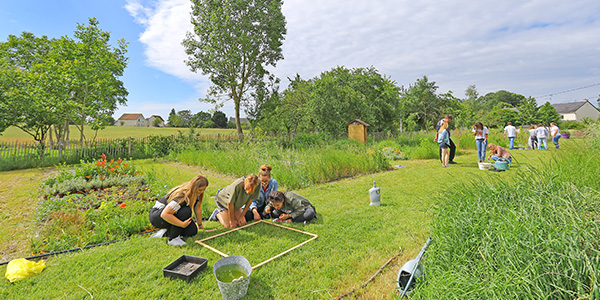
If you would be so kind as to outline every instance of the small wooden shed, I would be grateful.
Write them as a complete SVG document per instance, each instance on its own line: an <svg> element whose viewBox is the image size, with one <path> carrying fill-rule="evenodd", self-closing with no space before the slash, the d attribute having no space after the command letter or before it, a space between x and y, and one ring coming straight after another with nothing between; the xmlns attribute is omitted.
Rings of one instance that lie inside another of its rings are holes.
<svg viewBox="0 0 600 300"><path fill-rule="evenodd" d="M366 127L370 125L358 119L355 119L347 125L348 129L348 138L356 140L363 144L366 142L367 138L367 131Z"/></svg>

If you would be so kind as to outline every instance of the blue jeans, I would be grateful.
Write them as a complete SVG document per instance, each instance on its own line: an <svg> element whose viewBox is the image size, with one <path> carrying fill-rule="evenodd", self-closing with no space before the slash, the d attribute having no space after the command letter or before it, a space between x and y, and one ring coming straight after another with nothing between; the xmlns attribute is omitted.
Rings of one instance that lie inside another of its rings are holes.
<svg viewBox="0 0 600 300"><path fill-rule="evenodd" d="M552 141L556 147L556 149L559 149L559 144L558 140L562 137L560 134L555 135L552 139Z"/></svg>
<svg viewBox="0 0 600 300"><path fill-rule="evenodd" d="M542 138L543 137L538 137L538 149L541 149L543 144L544 149L547 150L548 148L547 142L547 138L546 137Z"/></svg>
<svg viewBox="0 0 600 300"><path fill-rule="evenodd" d="M512 162L512 157L507 159L505 158L494 155L490 155L492 156L490 158L495 161L500 160L500 161L504 161L509 160L507 161Z"/></svg>
<svg viewBox="0 0 600 300"><path fill-rule="evenodd" d="M509 143L509 149L513 149L514 145L514 143L515 137L508 137L510 145Z"/></svg>
<svg viewBox="0 0 600 300"><path fill-rule="evenodd" d="M476 144L478 155L478 157L479 161L483 161L485 158L485 153L487 144L485 140L486 139L476 139Z"/></svg>

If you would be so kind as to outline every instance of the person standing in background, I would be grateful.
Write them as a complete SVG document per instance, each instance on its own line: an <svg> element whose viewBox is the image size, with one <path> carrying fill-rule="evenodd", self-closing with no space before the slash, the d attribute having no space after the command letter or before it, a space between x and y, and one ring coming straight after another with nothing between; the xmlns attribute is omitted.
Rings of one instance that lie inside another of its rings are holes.
<svg viewBox="0 0 600 300"><path fill-rule="evenodd" d="M560 132L559 128L555 122L551 122L550 124L551 128L550 129L550 133L552 138L552 142L555 144L557 151L559 148L559 144L558 140L563 136L560 133Z"/></svg>
<svg viewBox="0 0 600 300"><path fill-rule="evenodd" d="M479 161L477 162L483 162L485 158L485 155L487 143L489 132L488 128L481 123L482 122L477 122L473 127L472 132L474 133L475 137L478 154L478 157Z"/></svg>
<svg viewBox="0 0 600 300"><path fill-rule="evenodd" d="M512 122L508 122L507 126L504 129L504 137L508 137L509 141L509 149L513 149L514 147L514 141L517 136L517 128L512 125Z"/></svg>
<svg viewBox="0 0 600 300"><path fill-rule="evenodd" d="M454 161L455 154L456 150L456 146L450 137L450 132L448 127L448 136L449 142L448 147L449 151L448 164L457 164ZM436 128L436 135L434 139L435 142L438 142L438 137L440 130L441 125L442 127L442 122L445 122L444 121L449 124L450 120L451 122L453 118L451 115L447 115L437 123ZM442 159L442 148L440 148L440 161L441 161L443 165L444 163Z"/></svg>
<svg viewBox="0 0 600 300"><path fill-rule="evenodd" d="M548 131L540 122L537 127L536 131L536 135L538 142L538 149L542 150L547 150L548 148L547 141Z"/></svg>
<svg viewBox="0 0 600 300"><path fill-rule="evenodd" d="M538 141L536 135L536 129L535 125L531 125L529 130L528 147L531 149L537 149L537 145Z"/></svg>

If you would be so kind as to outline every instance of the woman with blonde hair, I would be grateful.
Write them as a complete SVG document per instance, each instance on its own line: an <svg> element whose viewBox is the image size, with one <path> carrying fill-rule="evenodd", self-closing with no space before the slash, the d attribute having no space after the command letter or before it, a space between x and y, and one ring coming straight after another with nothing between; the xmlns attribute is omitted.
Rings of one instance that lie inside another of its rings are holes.
<svg viewBox="0 0 600 300"><path fill-rule="evenodd" d="M450 144L448 128L448 123L445 119L441 121L441 125L437 133L437 140L440 146L441 151L442 155L442 161L443 167L448 167L449 157L449 144Z"/></svg>
<svg viewBox="0 0 600 300"><path fill-rule="evenodd" d="M165 196L158 200L150 211L149 218L152 225L161 229L151 237L159 238L168 235L168 244L175 246L182 246L186 244L183 238L196 235L199 229L204 229L202 223L202 210L201 206L205 191L209 183L206 177L201 175L197 175L191 180L170 189ZM192 210L197 222L196 224L192 218Z"/></svg>
<svg viewBox="0 0 600 300"><path fill-rule="evenodd" d="M242 177L236 180L231 184L222 189L218 190L215 197L215 200L217 207L213 212L209 220L214 221L218 220L224 228L235 228L238 226L246 225L246 220L245 215L248 210L253 199L257 199L259 195L259 181L258 176L254 174L250 174L250 175Z"/></svg>
<svg viewBox="0 0 600 300"><path fill-rule="evenodd" d="M488 147L489 147L490 151L490 156L489 158L495 161L499 161L497 160L503 161L508 160L510 163L512 160L511 154L504 148L500 146L490 143Z"/></svg>
<svg viewBox="0 0 600 300"><path fill-rule="evenodd" d="M253 200L248 211L246 212L245 217L247 222L254 220L261 220L261 217L267 217L263 215L266 204L269 196L272 191L278 191L278 182L271 177L271 172L272 168L269 164L265 164L260 167L260 170L258 175L261 185L259 188L260 192L258 198Z"/></svg>

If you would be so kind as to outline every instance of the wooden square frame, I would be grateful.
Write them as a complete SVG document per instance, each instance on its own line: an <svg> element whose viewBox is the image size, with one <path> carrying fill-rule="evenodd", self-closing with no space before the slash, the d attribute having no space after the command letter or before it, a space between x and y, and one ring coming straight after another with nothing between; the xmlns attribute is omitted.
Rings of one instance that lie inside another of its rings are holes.
<svg viewBox="0 0 600 300"><path fill-rule="evenodd" d="M237 230L239 230L261 223L269 224L271 225L280 227L289 230L294 231L311 236L309 239L295 246L260 263L252 267L252 271L253 270L265 264L286 254L312 241L318 237L318 235L293 228L288 227L268 221L260 220L219 234L200 240L197 240L196 243L224 257L230 256L222 252L215 248L204 243L205 241L219 237L228 234Z"/></svg>

